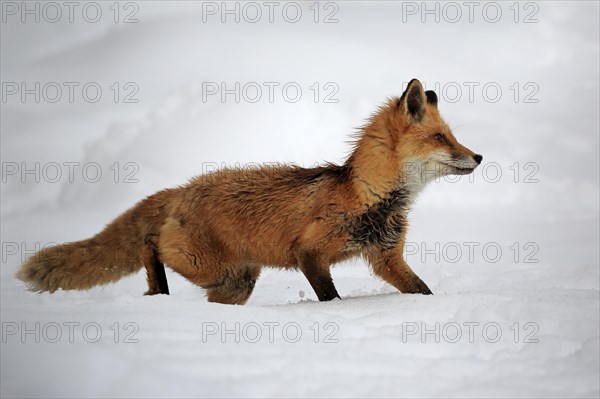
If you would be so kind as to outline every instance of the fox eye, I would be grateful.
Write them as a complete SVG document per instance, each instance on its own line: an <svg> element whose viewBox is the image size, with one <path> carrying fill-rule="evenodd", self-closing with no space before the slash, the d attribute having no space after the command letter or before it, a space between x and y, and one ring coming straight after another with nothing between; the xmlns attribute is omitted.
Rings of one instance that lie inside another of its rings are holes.
<svg viewBox="0 0 600 399"><path fill-rule="evenodd" d="M445 142L445 138L443 134L441 133L436 133L434 136L435 139L440 142L443 143Z"/></svg>

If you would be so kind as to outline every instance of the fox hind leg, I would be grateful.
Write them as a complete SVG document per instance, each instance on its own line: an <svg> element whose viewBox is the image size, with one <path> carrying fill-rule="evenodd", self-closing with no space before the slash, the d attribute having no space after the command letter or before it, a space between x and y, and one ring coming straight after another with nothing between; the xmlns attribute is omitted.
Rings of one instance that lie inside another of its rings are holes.
<svg viewBox="0 0 600 399"><path fill-rule="evenodd" d="M159 259L157 249L151 238L147 238L142 253L142 260L147 272L148 291L146 291L144 295L149 295L164 294L169 295L169 291L164 264Z"/></svg>
<svg viewBox="0 0 600 399"><path fill-rule="evenodd" d="M218 284L204 287L208 289L208 301L225 304L234 304L241 305L245 304L252 293L261 271L260 267L253 266L251 267L246 267L240 270L233 271L228 271Z"/></svg>

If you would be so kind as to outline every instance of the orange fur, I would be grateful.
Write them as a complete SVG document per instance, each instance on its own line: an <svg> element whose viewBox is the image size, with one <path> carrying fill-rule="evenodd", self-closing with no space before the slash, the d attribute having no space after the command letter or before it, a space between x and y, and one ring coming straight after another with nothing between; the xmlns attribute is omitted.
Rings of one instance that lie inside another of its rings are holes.
<svg viewBox="0 0 600 399"><path fill-rule="evenodd" d="M184 186L159 192L143 200L106 227L104 231L88 240L56 246L35 255L23 264L17 275L34 290L52 292L58 289L84 289L114 281L145 266L148 274L148 294L167 293L163 263L194 283L208 290L208 301L236 304L246 303L263 266L299 269L304 273L320 300L329 300L339 296L331 279L330 265L358 255L365 256L376 274L403 292L430 294L430 290L405 262L402 255L407 228L406 213L421 187L436 175L470 173L482 159L458 143L438 112L435 94L424 92L419 80L412 80L402 97L391 99L373 115L358 137L354 151L344 165L329 165L310 169L284 165L245 169L227 169L194 178Z"/></svg>

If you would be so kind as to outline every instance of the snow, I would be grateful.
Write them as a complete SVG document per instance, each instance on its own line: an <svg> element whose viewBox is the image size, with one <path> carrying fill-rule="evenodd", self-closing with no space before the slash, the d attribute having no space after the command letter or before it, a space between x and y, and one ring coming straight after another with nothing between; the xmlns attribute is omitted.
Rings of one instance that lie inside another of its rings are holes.
<svg viewBox="0 0 600 399"><path fill-rule="evenodd" d="M408 2L337 2L339 23L313 23L309 3L302 3L303 19L289 24L276 13L274 22L220 22L219 16L202 15L202 2L137 2L139 24L113 24L110 3L101 3L106 17L94 25L83 20L27 23L9 15L1 27L1 82L81 82L96 82L104 89L101 101L89 104L78 95L73 102L21 101L17 95L1 103L2 158L1 389L2 397L258 397L367 397L598 397L600 372L599 175L599 61L598 2L537 2L537 23L514 23L510 3L500 3L504 15L498 23L487 23L478 12L472 24L464 17L457 23L401 15ZM332 268L333 276L342 300L320 303L302 273L265 269L247 306L207 304L203 290L167 270L171 296L142 296L147 287L143 271L111 285L83 292L31 293L13 276L22 259L37 247L89 237L142 197L223 165L290 161L307 167L323 161L341 162L348 153L350 136L387 96L398 95L413 76L439 91L441 110L460 142L484 155L484 163L471 178L435 182L425 189L411 214L406 260L436 295L404 295L375 277L361 258ZM264 95L257 103L203 95L203 82L227 82L228 88L256 81ZM138 103L113 102L110 87L116 81L125 96L125 83L136 83ZM285 102L280 88L292 81L304 90L299 102ZM489 82L500 86L503 94L497 102L486 101L480 89ZM93 162L100 166L102 177L96 182L87 182L82 170ZM323 102L328 81L336 84L335 103ZM266 82L279 82L273 103L268 101ZM60 166L61 176L53 183L54 169L43 168L53 162ZM20 177L21 168L33 169L39 161L39 172ZM455 85L462 88L462 97L453 103ZM315 102L312 84L319 82L319 102ZM519 82L519 101L515 103L512 85ZM67 162L77 162L71 182ZM479 83L469 100L468 82ZM523 102L536 88L535 103ZM533 9L520 8L520 21ZM333 10L321 7L320 19Z"/></svg>

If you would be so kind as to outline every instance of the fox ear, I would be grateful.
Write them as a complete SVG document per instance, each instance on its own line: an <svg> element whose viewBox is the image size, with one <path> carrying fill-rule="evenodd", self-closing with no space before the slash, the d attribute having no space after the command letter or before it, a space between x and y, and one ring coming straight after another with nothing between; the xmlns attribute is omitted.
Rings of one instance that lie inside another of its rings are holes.
<svg viewBox="0 0 600 399"><path fill-rule="evenodd" d="M400 104L405 114L409 116L418 122L421 121L425 113L425 106L427 99L425 92L419 80L413 78L409 83L406 90L402 95L400 100Z"/></svg>
<svg viewBox="0 0 600 399"><path fill-rule="evenodd" d="M433 91L425 91L427 102L437 108L438 98L435 92Z"/></svg>

